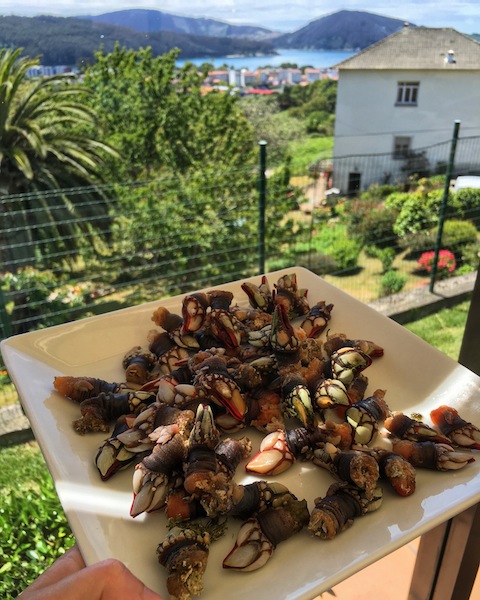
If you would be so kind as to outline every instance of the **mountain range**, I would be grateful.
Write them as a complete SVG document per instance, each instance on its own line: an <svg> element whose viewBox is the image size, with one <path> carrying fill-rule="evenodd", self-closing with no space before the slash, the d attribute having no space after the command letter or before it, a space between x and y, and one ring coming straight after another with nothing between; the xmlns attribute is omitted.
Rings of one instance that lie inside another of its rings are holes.
<svg viewBox="0 0 480 600"><path fill-rule="evenodd" d="M203 36L167 31L144 33L129 28L72 17L68 18L47 16L31 17L6 16L0 18L0 47L22 48L25 55L32 57L40 56L42 65L59 65L80 66L93 61L95 52L102 47L107 53L112 51L116 42L127 49L151 46L153 55L159 55L167 52L173 48L180 48L182 58L192 58L200 56L218 57L228 55L259 55L273 53L270 41L254 40L248 38Z"/></svg>
<svg viewBox="0 0 480 600"><path fill-rule="evenodd" d="M94 53L102 46L106 52L112 51L116 41L126 48L135 48L151 46L154 55L162 54L175 46L181 50L180 58L192 58L204 56L217 57L233 55L270 55L275 53L275 48L283 48L327 50L360 50L397 31L404 25L404 21L361 11L341 10L312 21L300 30L287 34L283 34L261 27L232 25L222 21L179 16L154 10L133 9L107 13L97 16L70 17L66 18L47 16L32 17L0 16L0 47L22 47L25 54L33 57L41 56L41 63L50 65L61 64L77 66L93 60Z"/></svg>
<svg viewBox="0 0 480 600"><path fill-rule="evenodd" d="M196 18L176 15L157 10L139 9L128 9L92 16L78 17L98 23L103 23L130 28L139 32L150 32L168 31L193 35L220 37L245 37L257 39L263 39L272 36L272 31L266 28L247 25L233 25L226 22L208 18Z"/></svg>
<svg viewBox="0 0 480 600"><path fill-rule="evenodd" d="M405 25L405 21L362 11L355 11L343 10L325 16L310 23L297 31L277 37L274 41L276 47L301 49L360 50L365 48L398 31ZM408 26L415 26L412 22Z"/></svg>
<svg viewBox="0 0 480 600"><path fill-rule="evenodd" d="M302 28L292 33L283 34L261 27L252 26L232 25L222 21L211 19L180 16L156 10L136 9L129 9L93 16L80 17L98 23L103 23L130 28L139 32L154 32L167 31L186 34L219 37L238 37L254 39L269 39L276 48L314 49L319 50L343 50L362 49L397 31L403 27L405 21L362 11L341 10L314 20Z"/></svg>

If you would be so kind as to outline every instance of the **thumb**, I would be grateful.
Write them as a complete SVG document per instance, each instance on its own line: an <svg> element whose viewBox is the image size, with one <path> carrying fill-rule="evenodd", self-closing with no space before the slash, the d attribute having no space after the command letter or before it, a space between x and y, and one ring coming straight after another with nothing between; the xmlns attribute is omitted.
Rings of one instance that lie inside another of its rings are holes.
<svg viewBox="0 0 480 600"><path fill-rule="evenodd" d="M121 562L115 559L108 559L74 572L59 568L53 569L56 564L48 570L35 582L20 595L21 600L163 600L162 597L147 587ZM57 574L64 578L52 576L51 569ZM38 585L41 579L43 585Z"/></svg>
<svg viewBox="0 0 480 600"><path fill-rule="evenodd" d="M161 596L149 589L121 562L115 559L107 559L83 569L71 577L75 579L73 587L77 591L82 591L81 595L72 595L72 600L162 600ZM59 599L70 600L70 596L62 595Z"/></svg>

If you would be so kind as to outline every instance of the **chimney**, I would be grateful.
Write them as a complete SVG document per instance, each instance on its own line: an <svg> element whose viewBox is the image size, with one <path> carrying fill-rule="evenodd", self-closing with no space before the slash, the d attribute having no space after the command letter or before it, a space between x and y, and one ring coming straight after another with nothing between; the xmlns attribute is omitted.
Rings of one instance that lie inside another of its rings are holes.
<svg viewBox="0 0 480 600"><path fill-rule="evenodd" d="M453 49L450 49L448 52L446 57L445 58L445 62L449 64L454 64L456 63L455 54Z"/></svg>

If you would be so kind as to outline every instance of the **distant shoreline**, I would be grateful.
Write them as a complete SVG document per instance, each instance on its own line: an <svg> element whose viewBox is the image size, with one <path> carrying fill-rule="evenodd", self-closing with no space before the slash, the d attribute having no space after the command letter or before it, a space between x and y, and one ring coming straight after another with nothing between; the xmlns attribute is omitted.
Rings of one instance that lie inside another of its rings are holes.
<svg viewBox="0 0 480 600"><path fill-rule="evenodd" d="M298 67L307 66L311 66L315 68L329 68L357 53L352 51L306 50L279 49L273 54L250 56L231 56L213 57L203 56L201 57L180 59L176 61L177 66L182 66L188 62L198 65L205 63L211 63L216 69L225 65L229 68L238 69L246 68L249 72L265 66L277 67L285 63L297 64Z"/></svg>
<svg viewBox="0 0 480 600"><path fill-rule="evenodd" d="M279 54L276 52L266 54L264 53L244 54L238 54L226 55L225 58L230 59L238 59L254 57L263 57L277 55Z"/></svg>

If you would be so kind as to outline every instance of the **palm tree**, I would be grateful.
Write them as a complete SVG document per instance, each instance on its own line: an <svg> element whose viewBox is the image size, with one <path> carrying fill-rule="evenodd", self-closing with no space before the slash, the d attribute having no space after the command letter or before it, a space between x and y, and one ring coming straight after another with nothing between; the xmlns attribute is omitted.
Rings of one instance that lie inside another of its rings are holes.
<svg viewBox="0 0 480 600"><path fill-rule="evenodd" d="M108 198L102 189L102 170L108 157L118 158L118 153L110 146L94 137L95 111L84 102L87 90L78 85L72 75L56 75L51 77L32 79L27 77L28 70L38 64L38 59L21 57L22 48L13 51L8 49L0 50L0 257L6 271L40 260L45 268L62 262L79 253L79 245L98 240L106 230L110 205Z"/></svg>

